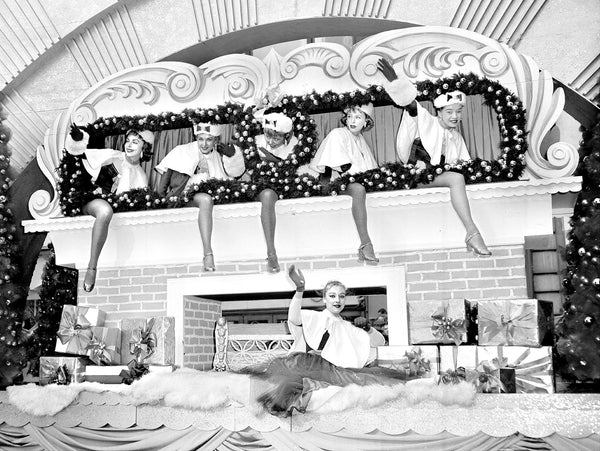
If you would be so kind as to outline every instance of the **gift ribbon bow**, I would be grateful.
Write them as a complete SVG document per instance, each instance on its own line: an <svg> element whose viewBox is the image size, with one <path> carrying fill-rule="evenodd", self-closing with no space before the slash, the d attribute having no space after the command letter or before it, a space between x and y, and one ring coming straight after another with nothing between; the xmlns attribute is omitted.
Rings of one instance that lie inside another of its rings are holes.
<svg viewBox="0 0 600 451"><path fill-rule="evenodd" d="M518 393L548 393L548 385L544 380L544 376L548 376L551 366L551 360L549 355L540 358L523 364L522 362L530 355L531 349L527 347L511 364L503 355L503 350L502 346L498 346L498 357L492 360L492 364L498 368L515 368L516 385Z"/></svg>
<svg viewBox="0 0 600 451"><path fill-rule="evenodd" d="M405 367L408 371L408 375L411 376L421 377L426 373L430 371L430 360L422 356L422 350L419 346L410 351L406 351L405 354L406 362Z"/></svg>
<svg viewBox="0 0 600 451"><path fill-rule="evenodd" d="M458 384L461 380L466 381L467 377L466 369L463 367L458 367L457 363L458 359L458 353L459 347L455 345L452 349L453 355L453 368L455 369L450 368L445 372L441 373L439 378L438 383L449 384Z"/></svg>
<svg viewBox="0 0 600 451"><path fill-rule="evenodd" d="M488 342L498 335L505 337L504 342L499 344L515 345L515 343L526 344L530 343L534 344L538 341L531 335L536 333L537 329L534 306L533 303L522 303L506 302L487 302L484 308L479 307L479 321L481 328L481 336Z"/></svg>
<svg viewBox="0 0 600 451"><path fill-rule="evenodd" d="M129 353L134 356L141 361L148 359L155 351L157 343L157 335L152 331L155 321L153 317L147 321L146 325L133 330L132 331L132 337L129 343ZM140 359L144 346L146 347L147 355Z"/></svg>
<svg viewBox="0 0 600 451"><path fill-rule="evenodd" d="M70 373L66 364L56 366L56 365L44 360L40 373L48 376L48 384L68 385L71 381L72 377Z"/></svg>
<svg viewBox="0 0 600 451"><path fill-rule="evenodd" d="M463 367L459 367L453 370L449 369L444 373L441 374L440 381L444 384L458 384L461 380L466 382L466 369Z"/></svg>
<svg viewBox="0 0 600 451"><path fill-rule="evenodd" d="M140 379L143 375L148 373L149 371L148 365L137 361L135 358L128 363L128 369L120 372L119 376L123 378L123 383L129 385L135 380Z"/></svg>
<svg viewBox="0 0 600 451"><path fill-rule="evenodd" d="M83 351L87 346L92 336L91 325L85 316L85 311L81 312L80 308L76 308L76 312L70 312L67 310L63 310L63 312L57 335L62 344L67 344L66 353L84 353Z"/></svg>
<svg viewBox="0 0 600 451"><path fill-rule="evenodd" d="M484 393L492 393L492 389L498 388L502 391L506 392L506 388L500 379L499 374L499 367L488 361L481 361L477 368L479 374L475 385Z"/></svg>
<svg viewBox="0 0 600 451"><path fill-rule="evenodd" d="M93 337L87 347L89 357L98 365L103 364L108 365L113 362L112 356L116 351L116 346L107 344L103 341Z"/></svg>
<svg viewBox="0 0 600 451"><path fill-rule="evenodd" d="M431 328L432 333L437 339L442 340L446 338L452 340L457 346L463 341L463 337L466 332L465 319L451 319L448 314L449 304L448 302L444 302L431 317L433 321Z"/></svg>

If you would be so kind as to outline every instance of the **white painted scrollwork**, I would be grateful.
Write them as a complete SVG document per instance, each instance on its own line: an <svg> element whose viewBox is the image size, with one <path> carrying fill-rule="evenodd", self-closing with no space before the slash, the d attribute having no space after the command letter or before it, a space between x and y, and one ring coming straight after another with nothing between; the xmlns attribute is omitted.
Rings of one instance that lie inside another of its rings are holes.
<svg viewBox="0 0 600 451"><path fill-rule="evenodd" d="M222 82L222 95L221 102L233 102L245 104L251 101L261 93L264 92L269 85L269 72L263 62L258 58L246 55L234 54L236 55L228 55L216 58L206 63L199 68L204 71L205 76L215 82Z"/></svg>
<svg viewBox="0 0 600 451"><path fill-rule="evenodd" d="M543 139L555 124L563 110L565 101L564 91L560 87L554 92L552 76L548 72L540 69L532 59L524 55L518 54L513 50L507 47L507 52L515 78L516 93L523 102L527 115L529 130L529 147L526 157L527 172L538 178L555 178L568 176L574 173L578 165L579 157L576 147L566 142L553 143L545 153L542 144Z"/></svg>
<svg viewBox="0 0 600 451"><path fill-rule="evenodd" d="M198 94L202 91L205 81L201 71L194 65L176 62L166 62L139 66L121 71L107 78L88 90L85 94L76 101L79 105L75 110L81 108L93 110L94 114L89 112L75 113L74 117L80 114L85 117L115 116L129 114L145 114L156 112L153 107L158 106L163 109L171 109L174 105L187 103L197 98Z"/></svg>
<svg viewBox="0 0 600 451"><path fill-rule="evenodd" d="M62 215L57 191L58 175L57 171L62 155L66 133L70 125L70 116L64 112L57 117L50 129L46 131L43 146L38 146L36 153L36 159L40 169L52 186L52 194L44 190L39 190L33 193L28 202L29 210L34 219L54 218Z"/></svg>
<svg viewBox="0 0 600 451"><path fill-rule="evenodd" d="M281 62L281 73L284 79L291 79L297 76L300 69L309 66L318 66L323 68L325 75L334 78L338 78L342 76L347 72L349 65L349 52L345 47L339 44L329 43L319 43L315 44L308 44L288 53Z"/></svg>

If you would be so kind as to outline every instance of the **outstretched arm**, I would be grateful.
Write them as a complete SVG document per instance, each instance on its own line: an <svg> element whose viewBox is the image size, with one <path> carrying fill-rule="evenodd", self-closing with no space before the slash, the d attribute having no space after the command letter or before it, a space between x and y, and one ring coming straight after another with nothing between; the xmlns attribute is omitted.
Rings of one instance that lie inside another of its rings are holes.
<svg viewBox="0 0 600 451"><path fill-rule="evenodd" d="M288 275L296 287L296 291L293 297L288 310L288 322L298 326L302 325L301 314L302 298L305 287L305 279L300 269L296 270L295 266L291 265L288 271Z"/></svg>
<svg viewBox="0 0 600 451"><path fill-rule="evenodd" d="M397 105L404 107L411 106L416 103L417 90L413 84L404 73L398 74L394 69L391 63L386 58L380 58L377 64L378 70L383 74L388 83L384 83L384 87L391 98Z"/></svg>

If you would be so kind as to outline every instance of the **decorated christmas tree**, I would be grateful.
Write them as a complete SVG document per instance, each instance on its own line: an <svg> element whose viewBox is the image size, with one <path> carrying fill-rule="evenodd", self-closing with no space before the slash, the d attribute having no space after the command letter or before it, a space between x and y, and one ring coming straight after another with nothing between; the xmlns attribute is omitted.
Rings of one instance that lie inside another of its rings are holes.
<svg viewBox="0 0 600 451"><path fill-rule="evenodd" d="M76 305L77 299L77 289L78 277L77 270L70 268L56 265L54 251L51 246L51 254L44 269L39 299L36 312L31 321L35 332L33 339L28 347L28 354L27 358L30 363L30 372L37 374L37 367L40 356L54 356L57 332L61 318L62 306L66 304Z"/></svg>
<svg viewBox="0 0 600 451"><path fill-rule="evenodd" d="M600 115L597 122L592 128L584 130L580 149L580 165L577 173L583 177L582 190L579 194L571 221L571 228L567 250L568 272L564 282L567 292L564 308L565 312L559 326L559 339L557 347L562 366L561 371L565 377L574 378L580 381L593 381L600 384Z"/></svg>
<svg viewBox="0 0 600 451"><path fill-rule="evenodd" d="M19 248L16 236L16 230L8 193L11 181L8 175L8 170L10 162L10 151L7 144L10 139L10 131L4 122L6 117L0 104L0 388L11 384L19 377L26 362L26 350L24 345L27 337L23 335L22 326L22 320L26 298L23 288L19 284L18 280L20 272L18 266L18 256Z"/></svg>

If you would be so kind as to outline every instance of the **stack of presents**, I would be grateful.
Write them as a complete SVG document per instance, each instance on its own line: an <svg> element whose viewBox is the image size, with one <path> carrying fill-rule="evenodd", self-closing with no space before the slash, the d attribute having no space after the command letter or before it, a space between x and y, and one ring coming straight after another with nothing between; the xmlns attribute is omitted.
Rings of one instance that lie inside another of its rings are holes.
<svg viewBox="0 0 600 451"><path fill-rule="evenodd" d="M408 301L409 341L412 345L378 347L378 365L405 371L408 377L435 378L439 384L451 384L463 381L474 384L480 393L554 393L554 382L552 352L554 321L552 303L533 299L519 300L505 300L473 301L463 300L437 301Z"/></svg>
<svg viewBox="0 0 600 451"><path fill-rule="evenodd" d="M121 320L120 327L103 327L106 315L104 311L92 308L64 305L58 331L55 351L66 356L40 358L40 376L39 381L42 386L51 383L64 384L87 381L107 383L129 383L149 372L171 372L174 368L175 350L174 317L158 317Z"/></svg>

